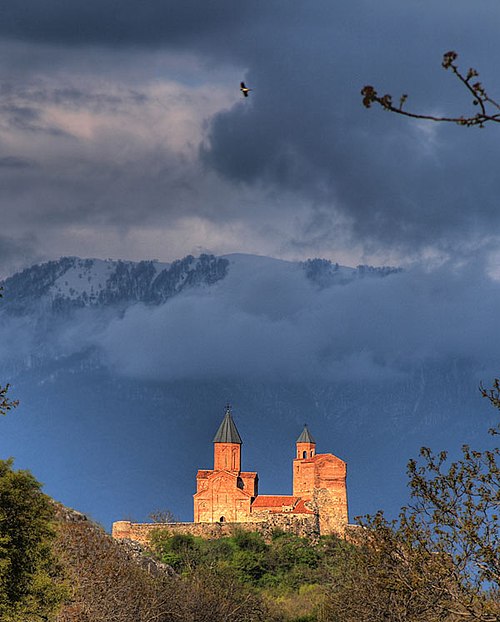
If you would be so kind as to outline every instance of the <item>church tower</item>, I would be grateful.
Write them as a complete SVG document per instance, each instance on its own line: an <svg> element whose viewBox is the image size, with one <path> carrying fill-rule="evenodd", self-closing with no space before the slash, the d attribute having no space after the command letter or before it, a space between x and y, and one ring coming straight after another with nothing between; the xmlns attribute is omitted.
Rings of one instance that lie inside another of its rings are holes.
<svg viewBox="0 0 500 622"><path fill-rule="evenodd" d="M301 459L311 458L315 455L315 451L316 443L309 431L307 425L304 425L304 429L299 437L296 442L297 453L296 458Z"/></svg>
<svg viewBox="0 0 500 622"><path fill-rule="evenodd" d="M242 441L232 417L230 406L227 404L224 418L221 423L213 440L214 446L214 470L226 470L239 472L241 469L241 449Z"/></svg>
<svg viewBox="0 0 500 622"><path fill-rule="evenodd" d="M213 439L214 447L214 464L212 470L199 470L197 476L197 491L194 495L194 522L248 522L251 517L251 503L258 494L258 473L241 471L241 449L242 441L232 417L231 408L227 405L223 419Z"/></svg>
<svg viewBox="0 0 500 622"><path fill-rule="evenodd" d="M348 522L348 511L346 481L346 463L332 454L317 454L315 441L305 424L303 431L296 442L296 457L293 462L293 495L309 503L308 507L313 508L318 514L321 533L342 533Z"/></svg>
<svg viewBox="0 0 500 622"><path fill-rule="evenodd" d="M313 459L316 454L316 443L309 430L306 424L296 443L296 456L293 466L293 495L299 497L309 500L312 499L315 486L315 463Z"/></svg>

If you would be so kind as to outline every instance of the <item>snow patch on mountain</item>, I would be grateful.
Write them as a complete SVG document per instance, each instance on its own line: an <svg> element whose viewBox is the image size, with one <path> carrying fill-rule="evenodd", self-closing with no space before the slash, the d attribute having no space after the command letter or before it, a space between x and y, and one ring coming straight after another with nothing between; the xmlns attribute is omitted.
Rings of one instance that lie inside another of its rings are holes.
<svg viewBox="0 0 500 622"><path fill-rule="evenodd" d="M78 308L117 305L127 305L139 302L149 305L162 304L185 289L195 287L209 287L229 276L228 285L246 280L250 284L257 281L269 286L268 293L272 294L280 280L289 281L290 275L294 275L301 288L308 283L321 288L347 284L357 279L369 277L384 277L400 270L396 268L375 268L368 266L346 267L324 259L311 259L304 262L293 262L253 255L233 254L220 257L204 254L196 258L190 255L170 263L151 261L132 262L119 260L83 259L75 257L64 257L58 260L32 266L10 277L3 282L5 297L1 308L7 313L21 315L48 308L55 312L64 313Z"/></svg>
<svg viewBox="0 0 500 622"><path fill-rule="evenodd" d="M125 305L140 302L147 304L161 304L186 288L213 284L226 276L229 260L211 255L201 255L197 258L189 256L168 264L155 261L143 261L139 262L92 259L81 259L74 257L64 257L59 260L35 265L16 274L2 282L5 292L4 311L16 315L21 315L49 307L55 312L67 312L77 308L114 305L118 304Z"/></svg>
<svg viewBox="0 0 500 622"><path fill-rule="evenodd" d="M112 260L88 259L75 259L74 263L62 274L57 278L51 286L48 293L51 298L54 299L61 297L72 300L76 300L85 294L91 302L96 301L99 292L106 288L108 282L113 273L116 269L117 262Z"/></svg>

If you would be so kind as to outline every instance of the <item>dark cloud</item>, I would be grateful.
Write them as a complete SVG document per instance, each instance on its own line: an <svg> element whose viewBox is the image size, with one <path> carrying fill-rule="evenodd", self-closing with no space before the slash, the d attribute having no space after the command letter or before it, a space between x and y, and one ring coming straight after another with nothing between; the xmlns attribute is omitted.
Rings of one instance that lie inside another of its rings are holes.
<svg viewBox="0 0 500 622"><path fill-rule="evenodd" d="M195 123L190 121L188 105L195 107L181 89L168 92L162 102L154 89L134 90L118 79L105 85L69 75L62 80L49 76L39 77L25 76L25 81L7 83L0 107L0 117L5 130L0 136L0 173L3 181L0 192L0 210L5 216L5 227L14 237L35 227L54 230L58 226L105 226L123 231L139 221L144 226L167 215L188 214L193 211L186 196L192 196L199 167L194 158L188 156L183 148ZM173 131L169 124L169 115L177 122Z"/></svg>
<svg viewBox="0 0 500 622"><path fill-rule="evenodd" d="M297 44L296 33L283 31L277 35L280 43L250 57L247 83L254 87L252 98L216 116L201 154L205 161L229 179L251 185L262 183L297 193L315 210L351 219L354 237L366 244L390 246L406 251L433 245L449 248L453 237L456 249L471 236L481 236L500 224L498 201L500 186L494 155L497 149L496 128L476 133L400 119L377 110L362 109L359 92L362 85L373 81L382 89L391 82L395 93L411 92L410 105L432 112L441 107L460 113L473 109L466 93L457 88L452 75L439 68L442 52L455 42L461 51L460 63L479 64L486 76L494 74L490 45L496 45L496 38L482 19L462 3L454 12L443 14L439 4L436 12L426 17L416 3L398 9L389 2L358 16L359 4L340 11L340 23L333 19L339 11L329 11L329 30L315 23L316 37L304 25L301 34L309 39ZM456 38L464 19L471 18L483 31L484 47L473 34L462 31L463 41ZM442 20L440 38L430 38L426 30L434 31L436 21ZM498 7L490 5L492 13L500 17ZM429 42L422 48L422 36Z"/></svg>
<svg viewBox="0 0 500 622"><path fill-rule="evenodd" d="M0 30L0 35L31 41L61 43L66 45L97 44L105 46L139 44L147 46L163 44L172 45L189 40L201 40L222 35L231 39L231 32L241 31L254 20L269 14L267 3L256 0L250 5L236 4L228 0L207 3L196 0L152 0L146 3L129 0L89 0L85 2L74 0L64 2L49 0L41 4L35 0L22 0L3 9Z"/></svg>
<svg viewBox="0 0 500 622"><path fill-rule="evenodd" d="M1 189L0 210L9 212L14 204L25 222L73 225L75 240L79 226L94 227L96 240L104 223L117 231L151 224L172 232L183 218L199 218L211 230L202 241L194 235L180 254L200 245L226 253L215 230L231 223L249 232L235 237L235 251L246 237L254 240L252 251L315 255L356 248L357 255L417 257L430 251L460 255L465 245L477 247L500 226L497 128L480 131L418 123L361 107L360 88L370 82L383 91L411 93L407 105L432 112L463 113L471 102L450 73L440 69L441 53L456 47L461 66L475 65L494 96L499 44L495 29L500 10L496 2L485 0L479 8L461 0L452 9L443 1L333 3L321 0L312 4L277 1L252 3L181 1L139 3L130 1L68 2L13 2L5 9L0 26L2 57L0 64L0 156L3 162L30 162L39 169L21 168ZM238 101L238 84L242 76L253 89L248 99Z"/></svg>

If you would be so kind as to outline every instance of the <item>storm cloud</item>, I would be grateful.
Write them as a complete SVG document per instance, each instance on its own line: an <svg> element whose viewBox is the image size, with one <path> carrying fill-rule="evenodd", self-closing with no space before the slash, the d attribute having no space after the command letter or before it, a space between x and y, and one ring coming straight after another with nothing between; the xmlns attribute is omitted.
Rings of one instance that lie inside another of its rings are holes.
<svg viewBox="0 0 500 622"><path fill-rule="evenodd" d="M66 254L137 259L156 257L165 260L208 249L218 253L246 251L288 258L324 256L345 262L402 263L435 256L451 260L481 248L498 249L499 192L497 128L474 130L405 120L361 105L360 88L372 83L382 92L409 93L408 107L433 113L463 114L474 107L455 79L440 67L442 53L456 48L461 67L475 66L494 98L496 94L496 59L500 51L497 34L500 11L496 2L487 0L479 7L460 0L452 8L444 1L330 3L254 2L244 5L221 1L208 4L198 0L159 2L38 2L25 0L5 8L0 26L0 213L5 224L3 234L17 248L26 237L37 240L36 247L26 246L14 263L2 265L4 274L19 263ZM241 98L237 86L242 78L253 89L248 99Z"/></svg>
<svg viewBox="0 0 500 622"><path fill-rule="evenodd" d="M181 380L210 381L227 379L273 383L397 380L411 374L422 365L449 365L466 362L478 373L478 379L494 375L500 346L496 329L496 317L500 302L500 283L487 277L481 260L458 265L450 263L429 271L416 268L384 276L370 276L324 287L307 278L300 264L238 255L225 278L213 286L188 289L159 306L130 305L123 314L111 308L81 308L70 320L56 315L51 321L44 314L38 321L29 316L1 319L2 362L25 361L31 357L57 360L91 354L112 372L128 378L166 382Z"/></svg>

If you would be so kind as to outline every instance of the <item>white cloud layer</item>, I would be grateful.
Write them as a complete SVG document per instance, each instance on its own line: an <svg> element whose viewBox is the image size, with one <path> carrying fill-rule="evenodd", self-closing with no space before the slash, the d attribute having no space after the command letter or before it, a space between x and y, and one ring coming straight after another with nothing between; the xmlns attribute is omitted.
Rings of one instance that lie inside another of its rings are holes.
<svg viewBox="0 0 500 622"><path fill-rule="evenodd" d="M135 304L121 316L110 310L81 310L70 324L60 320L49 329L43 323L44 333L31 321L2 322L3 359L21 358L49 351L53 357L69 356L96 349L102 362L115 372L128 377L163 381L231 378L272 382L362 380L395 378L411 373L421 365L454 361L471 363L483 378L494 374L500 346L496 324L497 311L500 306L500 288L498 282L489 279L477 263L458 266L447 264L431 271L410 270L381 278L366 278L321 289L307 279L299 265L284 262L242 258L233 265L227 277L214 286L189 290L156 307Z"/></svg>

